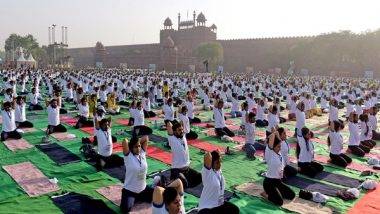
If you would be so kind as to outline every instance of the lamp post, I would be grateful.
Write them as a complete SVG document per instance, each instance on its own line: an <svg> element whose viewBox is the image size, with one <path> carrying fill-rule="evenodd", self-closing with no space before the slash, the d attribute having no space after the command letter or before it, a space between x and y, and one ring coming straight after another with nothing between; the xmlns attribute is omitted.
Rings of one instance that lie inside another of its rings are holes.
<svg viewBox="0 0 380 214"><path fill-rule="evenodd" d="M175 67L177 73L178 67L178 50L177 46L175 47L174 48L174 49L176 53L176 66Z"/></svg>

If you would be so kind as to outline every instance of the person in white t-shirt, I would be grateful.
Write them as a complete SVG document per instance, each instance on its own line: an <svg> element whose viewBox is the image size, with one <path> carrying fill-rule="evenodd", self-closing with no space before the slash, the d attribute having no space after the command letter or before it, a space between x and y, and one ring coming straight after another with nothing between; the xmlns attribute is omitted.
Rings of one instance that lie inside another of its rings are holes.
<svg viewBox="0 0 380 214"><path fill-rule="evenodd" d="M142 100L142 105L144 113L144 117L147 118L151 118L156 116L156 112L155 114L151 109L151 102L149 97L149 93L147 90L144 94L144 96Z"/></svg>
<svg viewBox="0 0 380 214"><path fill-rule="evenodd" d="M377 130L378 123L377 118L378 108L374 106L369 109L369 117L368 115L370 127L372 131L372 140L380 140L380 134Z"/></svg>
<svg viewBox="0 0 380 214"><path fill-rule="evenodd" d="M111 129L111 118L103 118L103 119L99 121L95 120L95 124L96 128L95 134L97 147L97 151L98 155L96 165L97 170L100 171L105 168L109 168L116 167L123 165L123 159L119 156L115 154L113 154L113 143Z"/></svg>
<svg viewBox="0 0 380 214"><path fill-rule="evenodd" d="M350 134L348 141L348 149L351 153L360 157L363 157L365 154L370 152L371 148L366 146L361 143L360 136L360 128L358 122L358 116L354 110L353 112L351 112L348 119L349 121L348 126Z"/></svg>
<svg viewBox="0 0 380 214"><path fill-rule="evenodd" d="M254 154L256 153L256 150L263 150L265 149L265 145L261 142L263 141L256 141L255 138L255 128L256 130L255 123L255 115L253 112L249 112L246 116L245 131L245 144L243 148L244 152L245 151L248 158L254 158Z"/></svg>
<svg viewBox="0 0 380 214"><path fill-rule="evenodd" d="M202 182L201 174L195 170L190 168L190 159L188 146L187 142L182 125L179 123L171 124L169 121L167 125L168 140L172 153L171 180L175 179L180 178L185 188L189 188L194 187L198 185Z"/></svg>
<svg viewBox="0 0 380 214"><path fill-rule="evenodd" d="M329 146L330 153L329 155L332 163L336 165L344 168L353 161L352 160L352 159L342 152L343 148L343 138L340 132L344 127L344 126L341 122L337 121L332 121L330 124L330 132L327 139L327 142Z"/></svg>
<svg viewBox="0 0 380 214"><path fill-rule="evenodd" d="M187 102L186 100L185 104L188 110L187 115L189 118L190 124L197 123L201 123L201 120L199 118L195 117L194 112L195 108L193 95L190 93L188 93L187 98Z"/></svg>
<svg viewBox="0 0 380 214"><path fill-rule="evenodd" d="M368 114L362 114L359 116L360 124L360 138L361 144L362 144L371 149L376 146L376 142L373 140L372 139L372 134L371 127L370 127Z"/></svg>
<svg viewBox="0 0 380 214"><path fill-rule="evenodd" d="M258 102L256 113L256 126L259 127L264 127L268 126L268 120L267 122L265 113L267 110L265 106L265 102L264 99L260 99Z"/></svg>
<svg viewBox="0 0 380 214"><path fill-rule="evenodd" d="M131 114L131 118L132 116L134 120L133 123L133 128L132 135L139 136L149 135L153 133L153 130L149 127L145 125L145 120L143 108L141 102L137 102L136 104L136 108L132 110L130 110Z"/></svg>
<svg viewBox="0 0 380 214"><path fill-rule="evenodd" d="M184 130L185 135L187 140L194 140L198 138L198 134L195 132L191 130L189 118L187 116L187 108L186 106L182 106L180 109L179 116L179 121L181 124Z"/></svg>
<svg viewBox="0 0 380 214"><path fill-rule="evenodd" d="M90 115L88 102L87 101L87 97L83 97L80 99L80 103L76 106L78 107L79 118L75 126L75 128L90 127L92 127L94 124L92 120L88 118L90 117Z"/></svg>
<svg viewBox="0 0 380 214"><path fill-rule="evenodd" d="M223 136L226 136L230 138L234 137L236 135L226 126L225 122L224 109L223 111L224 104L223 100L220 99L215 102L216 103L213 109L215 124L215 132L218 137L223 138L227 138Z"/></svg>
<svg viewBox="0 0 380 214"><path fill-rule="evenodd" d="M239 117L243 116L242 115L241 111L240 110L240 105L237 94L236 93L232 93L232 99L231 114L232 118Z"/></svg>
<svg viewBox="0 0 380 214"><path fill-rule="evenodd" d="M66 132L67 130L60 122L60 112L61 100L59 99L52 99L51 101L47 103L48 121L47 134L49 134L57 132Z"/></svg>
<svg viewBox="0 0 380 214"><path fill-rule="evenodd" d="M184 190L183 185L180 179L177 179L172 182L165 188L160 186L156 186L153 193L152 214L185 214L184 197Z"/></svg>
<svg viewBox="0 0 380 214"><path fill-rule="evenodd" d="M39 110L43 110L43 107L39 104L39 100L40 96L36 91L36 88L32 88L32 90L30 94L29 95L29 100L30 104L29 105L29 109L30 111Z"/></svg>
<svg viewBox="0 0 380 214"><path fill-rule="evenodd" d="M163 108L164 119L164 123L167 124L168 122L175 123L176 113L174 109L173 102L172 98L169 97L166 102L163 106L162 108Z"/></svg>
<svg viewBox="0 0 380 214"><path fill-rule="evenodd" d="M27 121L26 116L26 107L25 100L26 98L22 96L18 96L16 99L15 114L15 120L17 128L32 128L33 126L33 124L29 121Z"/></svg>
<svg viewBox="0 0 380 214"><path fill-rule="evenodd" d="M204 165L201 172L202 176L203 189L200 197L198 206L199 214L221 213L238 214L239 212L239 208L231 202L225 201L224 195L225 189L225 180L222 171L221 166L221 154L217 151L212 151L211 153L207 152L204 157Z"/></svg>
<svg viewBox="0 0 380 214"><path fill-rule="evenodd" d="M141 202L151 203L153 196L153 188L146 184L146 177L148 169L147 158L146 156L149 138L145 136L141 138L136 137L132 137L128 143L128 139L124 139L122 144L123 148L125 171L125 175L124 186L122 190L122 194L120 208L123 213L130 211L134 204Z"/></svg>
<svg viewBox="0 0 380 214"><path fill-rule="evenodd" d="M15 104L16 106L15 100L11 102L4 102L2 108L2 120L3 120L2 124L1 141L4 141L10 138L11 139L21 139L21 137L22 137L20 133L16 131L15 114Z"/></svg>
<svg viewBox="0 0 380 214"><path fill-rule="evenodd" d="M275 205L282 206L285 199L289 200L293 200L296 196L293 190L283 183L282 180L284 176L284 168L286 164L282 156L281 151L281 140L279 136L278 132L275 132L270 135L268 142L268 148L266 151L266 155L265 159L268 167L264 180L263 184L264 192L260 194L268 200L275 204Z"/></svg>

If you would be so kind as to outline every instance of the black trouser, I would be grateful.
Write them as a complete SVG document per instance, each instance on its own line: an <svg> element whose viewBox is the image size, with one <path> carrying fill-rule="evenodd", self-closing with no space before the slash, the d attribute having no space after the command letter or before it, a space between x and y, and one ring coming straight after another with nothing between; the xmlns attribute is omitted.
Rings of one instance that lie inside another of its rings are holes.
<svg viewBox="0 0 380 214"><path fill-rule="evenodd" d="M195 117L191 119L190 117L189 120L190 124L197 123L201 123L201 120L199 118Z"/></svg>
<svg viewBox="0 0 380 214"><path fill-rule="evenodd" d="M31 104L29 105L29 109L30 111L39 110L43 110L43 107L41 105L37 104L33 105L35 104Z"/></svg>
<svg viewBox="0 0 380 214"><path fill-rule="evenodd" d="M366 141L362 141L361 144L365 146L370 148L371 149L376 146L376 142L372 140L364 140Z"/></svg>
<svg viewBox="0 0 380 214"><path fill-rule="evenodd" d="M66 98L65 101L68 102L73 102L75 100L72 98Z"/></svg>
<svg viewBox="0 0 380 214"><path fill-rule="evenodd" d="M300 173L310 177L314 177L319 173L323 171L324 167L320 164L316 162L312 161L313 162L298 162L298 166L300 169Z"/></svg>
<svg viewBox="0 0 380 214"><path fill-rule="evenodd" d="M170 179L173 180L180 178L183 184L184 188L191 188L196 186L202 183L202 178L201 173L197 172L197 171L192 169L189 167L178 169L180 168L172 168L171 171L171 175Z"/></svg>
<svg viewBox="0 0 380 214"><path fill-rule="evenodd" d="M238 98L238 100L246 100L246 97L241 95L239 95Z"/></svg>
<svg viewBox="0 0 380 214"><path fill-rule="evenodd" d="M171 123L173 126L175 123L179 123L175 120L164 120L165 127L166 126L168 122L172 122Z"/></svg>
<svg viewBox="0 0 380 214"><path fill-rule="evenodd" d="M372 140L380 140L380 133L379 133L374 130L372 130Z"/></svg>
<svg viewBox="0 0 380 214"><path fill-rule="evenodd" d="M56 125L58 126L48 125L47 130L48 128L48 132L49 134L59 132L63 133L61 132L65 132L67 131L66 127L65 127L61 124Z"/></svg>
<svg viewBox="0 0 380 214"><path fill-rule="evenodd" d="M16 122L17 128L32 128L33 126L34 125L30 122L28 121L25 121L21 122Z"/></svg>
<svg viewBox="0 0 380 214"><path fill-rule="evenodd" d="M279 122L281 123L285 123L287 120L283 117L279 117Z"/></svg>
<svg viewBox="0 0 380 214"><path fill-rule="evenodd" d="M352 159L346 155L342 153L338 155L332 154L330 152L330 156L329 154L331 161L331 163L345 168L348 164L352 162Z"/></svg>
<svg viewBox="0 0 380 214"><path fill-rule="evenodd" d="M105 157L107 156L98 155L96 166L97 170L99 170L99 171L105 168L110 168L122 166L124 163L124 159L121 157L115 154L112 154L112 155ZM104 165L102 167L101 161L104 161Z"/></svg>
<svg viewBox="0 0 380 214"><path fill-rule="evenodd" d="M285 178L289 178L294 176L297 175L298 171L297 169L289 165L286 165L284 168L284 176Z"/></svg>
<svg viewBox="0 0 380 214"><path fill-rule="evenodd" d="M153 197L153 193L154 189L148 186L146 186L146 187L142 192L138 193L133 192L128 190L124 188L122 189L122 193L121 200L120 209L122 213L129 213L135 203L144 202L148 203L152 203Z"/></svg>
<svg viewBox="0 0 380 214"><path fill-rule="evenodd" d="M66 109L60 108L60 114L67 114L67 110Z"/></svg>
<svg viewBox="0 0 380 214"><path fill-rule="evenodd" d="M350 146L349 144L348 148L350 149L351 153L357 156L361 157L365 156L365 153L369 153L370 152L370 148L367 147L360 144L361 145L356 146L352 145Z"/></svg>
<svg viewBox="0 0 380 214"><path fill-rule="evenodd" d="M21 139L22 137L20 133L15 130L14 131L8 132L2 131L1 134L1 140L4 141L8 139Z"/></svg>
<svg viewBox="0 0 380 214"><path fill-rule="evenodd" d="M198 137L197 133L191 130L190 131L190 132L186 134L186 139L189 140L194 140L198 138Z"/></svg>
<svg viewBox="0 0 380 214"><path fill-rule="evenodd" d="M134 122L134 118L132 117L130 117L128 122L128 126L133 126Z"/></svg>
<svg viewBox="0 0 380 214"><path fill-rule="evenodd" d="M77 128L88 127L92 127L94 125L93 121L88 119L88 118L81 116L80 116L75 126L75 128L79 129Z"/></svg>
<svg viewBox="0 0 380 214"><path fill-rule="evenodd" d="M222 127L224 128L215 128L215 132L218 137L224 137L222 136L226 135L230 137L234 137L236 135L226 127Z"/></svg>
<svg viewBox="0 0 380 214"><path fill-rule="evenodd" d="M153 131L150 127L144 126L136 126L133 128L132 135L135 136L142 136L149 135L153 133Z"/></svg>
<svg viewBox="0 0 380 214"><path fill-rule="evenodd" d="M119 101L118 104L120 105L129 106L129 102L122 100L124 101Z"/></svg>
<svg viewBox="0 0 380 214"><path fill-rule="evenodd" d="M239 214L240 212L239 208L236 205L226 201L225 203L224 201L223 205L220 205L220 206L208 209L203 209L198 212L198 214L218 214L222 213L235 214Z"/></svg>
<svg viewBox="0 0 380 214"><path fill-rule="evenodd" d="M143 110L144 114L144 117L147 118L151 118L156 116L156 113L152 112L154 111L149 111Z"/></svg>
<svg viewBox="0 0 380 214"><path fill-rule="evenodd" d="M264 127L268 126L268 121L266 120L256 120L256 127Z"/></svg>
<svg viewBox="0 0 380 214"><path fill-rule="evenodd" d="M292 200L296 197L294 191L282 182L281 179L279 179L267 178L266 176L263 182L263 186L264 190L268 196L268 200L270 201L276 205L281 206L283 205L283 199Z"/></svg>
<svg viewBox="0 0 380 214"><path fill-rule="evenodd" d="M93 143L95 146L98 145L97 138L97 136L94 136L93 141ZM116 143L117 142L117 138L115 136L111 136L112 142L112 143Z"/></svg>

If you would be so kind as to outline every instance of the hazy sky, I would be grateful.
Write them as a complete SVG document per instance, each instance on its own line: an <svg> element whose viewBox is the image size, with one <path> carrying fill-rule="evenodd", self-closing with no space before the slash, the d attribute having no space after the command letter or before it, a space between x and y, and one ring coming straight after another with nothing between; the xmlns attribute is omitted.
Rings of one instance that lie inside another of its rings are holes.
<svg viewBox="0 0 380 214"><path fill-rule="evenodd" d="M163 26L163 22L166 17L171 17L175 28L177 24L177 13L181 12L183 20L187 15L191 19L193 11L202 12L206 15L208 26L214 23L218 26L218 39L270 37L287 36L314 35L322 33L340 30L350 30L358 32L380 28L380 1L376 0L190 0L71 0L0 0L0 48L3 49L5 39L12 33L17 33L23 35L30 33L35 36L40 44L48 44L48 28L52 23L59 26L56 36L56 40L61 41L60 25L68 26L68 40L70 47L79 47L94 46L97 41L101 41L105 46L111 45L153 43L157 43L159 39L159 31Z"/></svg>

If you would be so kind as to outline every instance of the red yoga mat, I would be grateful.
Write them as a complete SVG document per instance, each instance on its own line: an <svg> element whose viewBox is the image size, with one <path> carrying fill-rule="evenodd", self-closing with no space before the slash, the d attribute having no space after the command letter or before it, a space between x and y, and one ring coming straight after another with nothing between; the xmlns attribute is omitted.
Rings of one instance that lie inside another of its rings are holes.
<svg viewBox="0 0 380 214"><path fill-rule="evenodd" d="M71 126L75 126L77 122L77 119L67 116L61 116L60 119L61 122L67 124Z"/></svg>
<svg viewBox="0 0 380 214"><path fill-rule="evenodd" d="M380 189L378 184L378 187L374 190L369 191L348 211L348 214L364 214L362 213L369 214L376 214L380 213Z"/></svg>
<svg viewBox="0 0 380 214"><path fill-rule="evenodd" d="M94 135L94 127L82 127L84 128L80 128L80 130L88 134L93 135Z"/></svg>
<svg viewBox="0 0 380 214"><path fill-rule="evenodd" d="M150 157L154 159L158 160L169 165L171 165L172 161L172 156L170 152L168 152L156 147L148 146L147 153L148 157Z"/></svg>
<svg viewBox="0 0 380 214"><path fill-rule="evenodd" d="M122 144L114 143L113 144L113 153L118 153L123 151L123 147Z"/></svg>
<svg viewBox="0 0 380 214"><path fill-rule="evenodd" d="M128 126L129 122L129 120L127 119L119 119L115 122L121 125L123 125Z"/></svg>
<svg viewBox="0 0 380 214"><path fill-rule="evenodd" d="M220 152L224 152L225 150L226 149L222 146L215 145L198 139L194 139L196 140L189 140L187 141L188 145L204 150L208 152L211 152L215 150L219 150Z"/></svg>

